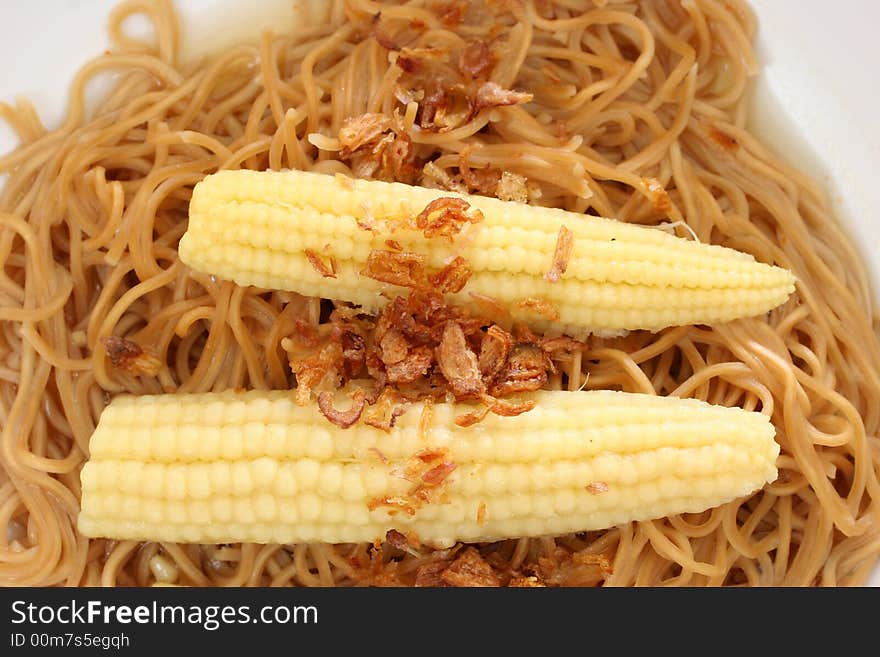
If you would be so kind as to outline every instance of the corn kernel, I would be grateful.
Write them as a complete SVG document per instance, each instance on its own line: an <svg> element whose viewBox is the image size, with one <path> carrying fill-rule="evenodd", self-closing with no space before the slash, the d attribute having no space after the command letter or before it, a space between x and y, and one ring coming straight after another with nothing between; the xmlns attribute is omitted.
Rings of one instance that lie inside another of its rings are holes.
<svg viewBox="0 0 880 657"><path fill-rule="evenodd" d="M772 423L764 415L687 400L612 392L540 392L530 395L538 403L534 411L512 418L490 415L473 428L452 428L451 419L473 407L437 404L432 420L437 428L419 437L420 411L404 414L389 434L365 425L343 430L331 427L313 406L301 408L290 401L288 392L255 392L120 398L109 406L95 431L98 447L82 471L83 492L79 526L84 535L137 540L198 542L273 541L288 543L307 541L352 542L381 539L390 528L415 532L425 544L438 545L454 541L549 535L604 528L622 522L701 510L748 493L774 478L777 452ZM449 448L448 457L457 467L437 489L425 494L416 456L423 450ZM197 453L180 443L202 435ZM241 453L243 440L251 457L227 458L227 453ZM262 421L253 413L273 415L273 422ZM238 417L241 424L217 424ZM286 424L276 423L282 407ZM176 425L168 422L172 415L182 418ZM161 444L175 447L164 452L156 447ZM151 443L138 446L131 436Z"/></svg>

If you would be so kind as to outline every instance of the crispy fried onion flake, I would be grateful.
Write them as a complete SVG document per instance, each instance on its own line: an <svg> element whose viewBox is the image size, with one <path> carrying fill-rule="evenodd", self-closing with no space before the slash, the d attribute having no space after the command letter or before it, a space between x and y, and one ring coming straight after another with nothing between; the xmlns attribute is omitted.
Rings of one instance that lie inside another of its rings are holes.
<svg viewBox="0 0 880 657"><path fill-rule="evenodd" d="M373 113L366 113L345 119L337 135L340 147L339 156L342 160L349 162L355 177L406 182L413 182L417 173L415 153L411 138L403 126L398 113L392 117L383 114Z"/></svg>
<svg viewBox="0 0 880 657"><path fill-rule="evenodd" d="M368 501L367 505L370 510L386 507L390 516L401 512L412 517L424 503L443 502L446 498L444 485L458 465L449 459L447 448L421 450L408 459L403 465L392 468L391 475L411 482L411 487L404 495L396 496L387 495L374 498Z"/></svg>
<svg viewBox="0 0 880 657"><path fill-rule="evenodd" d="M556 283L566 271L572 254L573 246L573 233L564 225L560 227L558 235L551 267L545 276L545 279L552 283Z"/></svg>
<svg viewBox="0 0 880 657"><path fill-rule="evenodd" d="M136 342L116 336L108 336L101 339L106 354L113 368L135 375L157 376L163 363L154 356L148 353Z"/></svg>
<svg viewBox="0 0 880 657"><path fill-rule="evenodd" d="M421 213L416 217L415 224L418 229L422 231L427 238L441 236L446 237L451 241L454 236L460 232L467 223L477 223L483 220L483 215L478 209L474 209L469 213L470 204L464 199L452 197L441 197L429 203Z"/></svg>
<svg viewBox="0 0 880 657"><path fill-rule="evenodd" d="M302 338L282 341L297 382L297 401L305 405L314 394L318 395L321 412L335 425L347 428L358 421L388 431L415 401L473 401L473 410L454 419L459 426L470 426L483 420L489 413L512 417L532 409L535 401L515 399L519 395L543 388L557 369L553 359L587 347L584 343L566 337L540 338L520 326L511 333L488 319L471 317L463 308L446 302L442 291L450 286L428 287L432 278L409 268L407 259L394 276L387 275L388 267L381 268L383 278L418 284L405 296L393 297L377 317L362 315L343 305L332 312L328 322L302 333ZM350 409L342 412L334 405L335 391L349 389L354 401ZM458 280L448 275L443 280Z"/></svg>
<svg viewBox="0 0 880 657"><path fill-rule="evenodd" d="M378 539L372 547L367 564L358 559L352 563L356 570L355 578L361 583L376 586L400 586L404 583L418 587L539 587L574 586L591 587L601 585L613 572L610 560L605 554L594 554L583 551L573 553L558 547L514 569L502 544L464 545L459 543L451 548L422 552L417 538L392 529L386 534L384 542ZM422 558L415 572L399 569L395 557L402 552L406 552Z"/></svg>
<svg viewBox="0 0 880 657"><path fill-rule="evenodd" d="M360 422L389 432L413 402L424 401L426 410L432 401L472 401L473 409L455 418L455 424L466 428L480 422L489 414L515 416L535 408L533 400L519 400L514 397L544 388L555 371L554 357L586 348L586 344L564 337L539 338L522 326L514 326L512 334L488 316L474 316L444 295L463 291L473 273L463 256L452 257L440 270L431 270L424 255L396 249L375 249L370 252L360 275L408 290L390 299L378 316L368 316L349 306L337 305L326 322L313 326L296 319L294 335L281 341L297 383L296 402L307 405L315 394L321 413L332 423L344 429ZM481 220L480 212L468 212L470 206L464 199L446 197L433 200L410 224L430 238L442 236L452 239L466 223ZM556 312L553 305L539 299L526 299L516 305L533 314L553 318ZM570 250L570 234L562 227L553 270L563 273ZM337 406L338 391L347 389L352 403L344 410ZM323 275L334 273L315 253L313 265ZM413 507L412 503L392 500L386 504L405 510ZM486 297L486 306L495 319L506 311L498 312Z"/></svg>

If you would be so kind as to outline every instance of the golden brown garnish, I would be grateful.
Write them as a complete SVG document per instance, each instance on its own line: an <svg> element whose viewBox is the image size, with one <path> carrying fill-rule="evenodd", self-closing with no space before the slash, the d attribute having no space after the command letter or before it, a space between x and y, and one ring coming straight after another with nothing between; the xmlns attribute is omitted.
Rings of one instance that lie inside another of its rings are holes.
<svg viewBox="0 0 880 657"><path fill-rule="evenodd" d="M329 261L329 265L323 261L318 253L311 249L305 249L304 253L312 266L316 271L324 277L331 278L336 278L337 263L334 257L330 256Z"/></svg>
<svg viewBox="0 0 880 657"><path fill-rule="evenodd" d="M162 362L157 358L149 354L136 342L116 336L108 336L100 339L111 364L115 368L133 375L157 376L162 366Z"/></svg>
<svg viewBox="0 0 880 657"><path fill-rule="evenodd" d="M335 408L334 402L335 393L327 391L319 393L317 401L320 412L332 423L341 428L346 429L355 424L360 418L365 406L365 394L363 390L357 389L352 393L352 403L349 409L345 411L341 411Z"/></svg>
<svg viewBox="0 0 880 657"><path fill-rule="evenodd" d="M439 2L434 2L431 7L432 10L446 27L454 28L461 24L467 14L469 8L469 4L468 0L444 0Z"/></svg>
<svg viewBox="0 0 880 657"><path fill-rule="evenodd" d="M479 397L485 390L481 375L477 357L469 347L463 331L459 323L451 320L446 323L441 341L437 351L437 362L441 372L449 383L451 389L457 400Z"/></svg>
<svg viewBox="0 0 880 657"><path fill-rule="evenodd" d="M536 576L513 576L510 580L507 586L511 587L536 588L545 587Z"/></svg>
<svg viewBox="0 0 880 657"><path fill-rule="evenodd" d="M400 55L395 61L396 65L402 69L405 73L415 73L421 71L421 61L418 59L403 55Z"/></svg>
<svg viewBox="0 0 880 657"><path fill-rule="evenodd" d="M443 308L442 298L413 290L407 297L396 297L384 308L375 325L375 340L380 344L386 331L393 329L400 331L411 345L417 345L422 346L430 343L434 334L434 313L437 308Z"/></svg>
<svg viewBox="0 0 880 657"><path fill-rule="evenodd" d="M370 232L374 234L380 233L380 228L377 224L373 218L368 216L364 218L356 218L355 220L357 225L359 229Z"/></svg>
<svg viewBox="0 0 880 657"><path fill-rule="evenodd" d="M431 77L416 83L423 100L419 103L419 125L424 130L442 133L464 124L472 115L472 103L463 84L446 80L442 77L438 78Z"/></svg>
<svg viewBox="0 0 880 657"><path fill-rule="evenodd" d="M387 263L404 263L396 268L387 265L382 272L371 272L388 279L416 285L407 297L394 297L377 318L363 316L345 307L334 310L320 340L307 324L298 328L299 340L282 339L298 384L297 402L307 404L313 392L334 391L367 374L373 381L360 418L366 424L388 431L412 402L424 401L427 415L431 400L441 400L451 395L458 400L472 400L480 403L454 420L458 426L470 426L483 420L489 412L508 417L532 410L534 401L507 401L502 398L541 388L555 369L551 355L558 352L563 360L570 351L586 348L583 343L562 337L544 340L532 334L524 325L515 325L513 334L487 320L471 317L458 306L447 304L442 293L457 290L470 272L463 260L455 259L437 275L424 277L420 259L404 253L374 252L373 271L378 257ZM336 421L346 423L349 416L336 415ZM312 348L302 348L302 342L310 344Z"/></svg>
<svg viewBox="0 0 880 657"><path fill-rule="evenodd" d="M294 319L294 331L291 338L305 347L317 347L320 343L318 330L312 325L298 318Z"/></svg>
<svg viewBox="0 0 880 657"><path fill-rule="evenodd" d="M378 222L371 217L358 220L358 227L376 234L380 233L383 229L391 233L401 229L421 231L426 238L445 237L451 242L461 232L465 225L478 223L483 220L483 214L477 209L470 210L470 204L463 199L451 197L444 197L432 200L416 217L392 222ZM386 239L385 243L393 252L402 252L403 248L398 240ZM410 258L424 261L423 255L410 254Z"/></svg>
<svg viewBox="0 0 880 657"><path fill-rule="evenodd" d="M431 486L435 486L439 485L456 469L457 465L450 462L443 462L433 467L422 475L422 482Z"/></svg>
<svg viewBox="0 0 880 657"><path fill-rule="evenodd" d="M527 179L524 176L507 171L503 171L499 180L496 186L495 195L499 200L527 203L533 195L530 193Z"/></svg>
<svg viewBox="0 0 880 657"><path fill-rule="evenodd" d="M536 405L533 400L529 400L514 402L499 399L488 394L484 393L479 397L483 405L473 411L458 416L454 418L454 422L457 426L468 427L481 422L490 412L497 415L505 417L513 417L532 410Z"/></svg>
<svg viewBox="0 0 880 657"><path fill-rule="evenodd" d="M342 148L339 154L341 158L350 158L353 153L367 146L374 146L392 127L390 118L383 114L373 113L366 113L361 115L347 118L343 123L338 133L338 138Z"/></svg>
<svg viewBox="0 0 880 657"><path fill-rule="evenodd" d="M442 49L402 49L396 62L401 72L394 89L394 96L403 107L412 102L419 103L415 122L425 131L440 133L454 129L472 120L484 109L527 102L533 98L531 94L508 90L489 80L495 67L496 58L489 43L493 38L489 33L485 39L466 40L460 49L445 43Z"/></svg>
<svg viewBox="0 0 880 657"><path fill-rule="evenodd" d="M468 296L480 307L481 311L486 317L494 319L510 319L510 314L509 309L502 303L493 297L475 292L468 292Z"/></svg>
<svg viewBox="0 0 880 657"><path fill-rule="evenodd" d="M472 547L468 547L440 575L440 579L449 586L460 587L500 587L500 580L490 565L483 559L478 550Z"/></svg>
<svg viewBox="0 0 880 657"><path fill-rule="evenodd" d="M377 587L398 587L404 585L404 581L400 579L399 562L393 559L387 559L380 540L369 546L358 546L348 560L353 572L353 578L359 585Z"/></svg>
<svg viewBox="0 0 880 657"><path fill-rule="evenodd" d="M466 428L479 423L489 414L491 408L487 405L481 405L475 410L468 413L462 414L454 418L454 423L458 426Z"/></svg>
<svg viewBox="0 0 880 657"><path fill-rule="evenodd" d="M571 257L573 246L573 233L564 225L560 227L554 252L552 264L550 269L545 276L545 279L552 283L557 282L567 269Z"/></svg>
<svg viewBox="0 0 880 657"><path fill-rule="evenodd" d="M559 351L567 352L582 351L589 348L588 343L565 336L559 336L550 338L542 338L539 342L542 349L551 355Z"/></svg>
<svg viewBox="0 0 880 657"><path fill-rule="evenodd" d="M535 401L529 400L518 402L514 402L498 399L488 395L484 395L483 400L488 406L490 411L497 415L507 417L513 417L529 411L535 407Z"/></svg>
<svg viewBox="0 0 880 657"><path fill-rule="evenodd" d="M312 391L319 388L334 389L339 386L340 370L343 359L341 343L331 341L322 345L317 353L313 352L301 357L288 349L289 363L297 381L296 400L299 405L307 405L310 401Z"/></svg>
<svg viewBox="0 0 880 657"><path fill-rule="evenodd" d="M461 291L466 285L472 274L472 270L464 258L457 256L443 268L429 277L429 281L430 286L441 294L448 293L456 293Z"/></svg>
<svg viewBox="0 0 880 657"><path fill-rule="evenodd" d="M426 238L430 238L442 236L447 238L451 241L463 228L467 223L477 223L483 220L483 214L476 208L469 212L470 204L464 199L453 197L441 197L430 202L420 214L415 218L415 226L424 233Z"/></svg>
<svg viewBox="0 0 880 657"><path fill-rule="evenodd" d="M553 586L579 587L598 586L611 575L612 569L608 558L600 554L590 554L582 552L570 553L558 547L551 555L540 557L534 574L546 585Z"/></svg>
<svg viewBox="0 0 880 657"><path fill-rule="evenodd" d="M548 382L548 373L554 372L554 366L547 352L537 345L520 343L513 347L506 361L493 379L494 383L490 391L492 395L503 397L518 393L539 390Z"/></svg>
<svg viewBox="0 0 880 657"><path fill-rule="evenodd" d="M404 251L372 250L361 273L370 278L410 289L409 295L393 297L376 318L358 314L356 310L342 305L332 312L321 338L316 337L315 327L297 326L297 340L281 340L298 383L297 402L307 404L312 392L332 392L365 375L371 378L374 384L363 398L363 408L342 413L332 408L329 395L323 395L325 415L339 425L360 421L388 432L411 402L424 401L426 414L432 401L450 397L479 403L453 420L460 426L470 426L483 420L489 412L508 417L532 410L533 401L503 401L503 397L540 388L555 370L550 354L575 348L563 337L546 350L539 339L523 326L514 326L515 336L485 317L473 317L461 307L448 302L443 295L462 292L473 272L462 256L453 257L440 271L429 272L424 255ZM440 198L431 203L408 227L423 230L428 235L451 234L461 228L461 220L479 220L480 214L467 215L469 204L459 198ZM509 315L504 306L492 298L476 296L497 315ZM521 305L547 313L543 301L528 299ZM394 499L377 504L398 506L403 511L412 506L412 499L403 504ZM435 471L432 478L448 472L443 466ZM307 353L293 342L312 347Z"/></svg>
<svg viewBox="0 0 880 657"><path fill-rule="evenodd" d="M376 497L368 501L367 507L372 510L382 507L391 507L390 514L400 511L412 516L424 503L441 502L445 499L445 482L458 465L448 459L448 450L444 448L422 450L409 458L403 466L392 469L392 474L413 483L405 495Z"/></svg>
<svg viewBox="0 0 880 657"><path fill-rule="evenodd" d="M494 67L495 63L495 58L488 44L482 40L479 39L469 42L459 54L458 65L459 71L464 75L472 79L486 79Z"/></svg>
<svg viewBox="0 0 880 657"><path fill-rule="evenodd" d="M425 261L423 256L414 253L379 250L372 250L368 256L365 268L361 271L362 275L382 282L400 286L414 288L422 285L425 278Z"/></svg>
<svg viewBox="0 0 880 657"><path fill-rule="evenodd" d="M510 355L514 343L512 335L497 325L493 324L487 330L482 339L478 361L481 374L487 382L495 381L503 370Z"/></svg>
<svg viewBox="0 0 880 657"><path fill-rule="evenodd" d="M393 548L417 557L421 554L419 550L420 542L414 532L410 532L405 535L397 530L391 529L386 532L385 541Z"/></svg>
<svg viewBox="0 0 880 657"><path fill-rule="evenodd" d="M409 136L401 130L400 132L395 132L393 136L389 135L382 143L382 147L378 151L378 177L375 171L373 175L382 179L409 182L414 180L417 170L412 142Z"/></svg>
<svg viewBox="0 0 880 657"><path fill-rule="evenodd" d="M493 196L501 200L525 203L540 196L540 187L530 188L527 180L524 176L507 171L499 171L487 163L480 167L473 167L469 159L474 149L470 143L460 150L458 157L458 173L454 174L428 161L423 167L419 184L426 187L443 189L460 193L468 193L486 196Z"/></svg>
<svg viewBox="0 0 880 657"><path fill-rule="evenodd" d="M366 358L366 343L365 338L352 328L335 326L331 331L331 340L338 342L342 349L343 371L346 378L351 379L358 377L364 369Z"/></svg>
<svg viewBox="0 0 880 657"><path fill-rule="evenodd" d="M498 170L490 168L488 164L483 168L472 169L470 162L470 155L472 151L472 147L469 143L459 152L459 171L461 179L468 186L468 191L477 194L487 196L496 196L502 175Z"/></svg>
<svg viewBox="0 0 880 657"><path fill-rule="evenodd" d="M391 529L386 532L385 539L386 542L393 547L400 550L405 550L409 547L406 536L402 533L395 529Z"/></svg>
<svg viewBox="0 0 880 657"><path fill-rule="evenodd" d="M426 442L428 437L428 431L431 425L433 418L434 411L433 408L433 399L429 397L424 399L422 411L419 421L418 430L419 442Z"/></svg>
<svg viewBox="0 0 880 657"><path fill-rule="evenodd" d="M448 476L456 469L456 464L448 460L448 448L428 448L418 452L407 461L403 469L395 472L395 474L415 483L416 487L409 494L425 500L424 490L436 488L443 484Z"/></svg>
<svg viewBox="0 0 880 657"><path fill-rule="evenodd" d="M390 507L389 514L394 515L399 511L411 516L415 515L418 507L409 498L402 496L382 496L373 498L367 502L367 506L368 510L372 511L378 508L385 507Z"/></svg>
<svg viewBox="0 0 880 657"><path fill-rule="evenodd" d="M392 388L386 387L382 391L376 401L371 405L367 406L363 413L362 418L364 423L387 432L393 428L398 417L405 413L410 402ZM379 451L380 460L387 461L383 454Z"/></svg>
<svg viewBox="0 0 880 657"><path fill-rule="evenodd" d="M410 73L420 71L426 62L443 62L448 60L449 53L444 49L440 48L426 47L419 47L415 48L403 47L396 61L403 70Z"/></svg>
<svg viewBox="0 0 880 657"><path fill-rule="evenodd" d="M447 585L442 578L442 573L449 567L450 562L443 559L436 558L426 563L419 566L416 572L416 576L414 584L415 587L445 587Z"/></svg>
<svg viewBox="0 0 880 657"><path fill-rule="evenodd" d="M407 356L400 361L395 363L387 364L385 368L389 383L411 383L425 376L430 368L434 360L432 352L430 348L425 346L414 347L408 352Z"/></svg>
<svg viewBox="0 0 880 657"><path fill-rule="evenodd" d="M367 113L345 119L337 135L341 148L339 154L340 158L349 160L355 177L412 182L417 171L414 151L410 137L403 128L397 114L393 119L383 114L373 113ZM369 221L364 224L369 227Z"/></svg>
<svg viewBox="0 0 880 657"><path fill-rule="evenodd" d="M534 314L545 318L551 321L556 321L560 317L558 308L553 304L547 300L530 297L517 302L516 307L529 311Z"/></svg>
<svg viewBox="0 0 880 657"><path fill-rule="evenodd" d="M385 365L391 365L401 362L408 355L410 346L408 341L398 328L390 327L381 337L378 341L380 352L380 358Z"/></svg>
<svg viewBox="0 0 880 657"><path fill-rule="evenodd" d="M420 185L425 187L441 189L461 193L466 193L469 191L467 186L457 177L453 177L444 169L429 161L423 167L420 180Z"/></svg>
<svg viewBox="0 0 880 657"><path fill-rule="evenodd" d="M495 107L514 105L529 102L533 99L533 94L524 92L518 92L500 87L497 83L491 82L485 82L478 88L474 102L474 111L478 112L484 109Z"/></svg>
<svg viewBox="0 0 880 657"><path fill-rule="evenodd" d="M509 556L492 545L479 546L458 544L449 549L420 552L418 538L392 529L384 538L385 546L380 540L371 548L356 553L351 559L355 579L362 584L377 586L413 585L417 587L487 587L504 586L518 588L536 588L566 586L588 587L601 585L613 572L607 555L573 551L559 544L548 553L543 550L534 555L529 555L517 569L511 568ZM396 559L402 551L419 558L415 571L402 572ZM388 548L398 551L389 555Z"/></svg>

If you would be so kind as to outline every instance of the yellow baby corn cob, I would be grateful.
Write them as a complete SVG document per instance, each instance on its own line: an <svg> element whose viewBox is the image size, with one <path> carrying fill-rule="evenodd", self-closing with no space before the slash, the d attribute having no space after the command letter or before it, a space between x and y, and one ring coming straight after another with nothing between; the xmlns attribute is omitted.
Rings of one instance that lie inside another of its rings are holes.
<svg viewBox="0 0 880 657"><path fill-rule="evenodd" d="M488 296L510 310L511 316L540 330L559 329L573 335L641 329L657 330L671 325L710 324L763 313L784 302L794 289L794 276L787 270L756 262L751 256L733 250L674 237L659 230L559 210L406 185L297 171L277 172L225 171L206 177L193 191L188 229L178 246L181 259L193 268L241 283L356 303L370 313L382 306L390 295L405 293L405 289L360 275L372 250L387 250L390 237L406 251L424 255L429 266L438 269L453 256L462 255L473 271L469 284L453 298L482 316L479 304L470 293ZM429 238L414 230L368 230L363 227L413 220L431 201L443 197L464 198L485 217L452 239ZM548 281L562 227L571 232L571 256L557 282Z"/></svg>
<svg viewBox="0 0 880 657"><path fill-rule="evenodd" d="M609 527L629 521L704 510L755 490L776 478L774 428L765 416L737 408L713 406L697 400L647 396L608 391L535 393L536 409L515 417L489 416L469 429L455 426L453 419L471 407L437 403L423 419L421 404L414 404L389 433L359 423L345 431L328 423L314 406L297 406L289 391L117 397L104 411L90 444L91 459L82 470L82 507L78 526L83 535L125 539L195 542L360 542L381 538L392 528L434 546L512 537L550 535ZM443 474L437 487L425 486L437 463ZM418 500L410 511L399 500Z"/></svg>

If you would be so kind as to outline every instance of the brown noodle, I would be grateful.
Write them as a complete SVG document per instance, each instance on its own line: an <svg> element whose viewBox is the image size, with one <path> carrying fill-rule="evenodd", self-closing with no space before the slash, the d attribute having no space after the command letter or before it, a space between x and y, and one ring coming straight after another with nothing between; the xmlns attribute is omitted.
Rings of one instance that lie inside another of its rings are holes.
<svg viewBox="0 0 880 657"><path fill-rule="evenodd" d="M0 451L0 582L24 585L149 585L154 555L176 565L180 584L301 585L411 583L415 570L435 555L387 552L369 567L370 545L185 545L88 540L76 532L80 471L98 415L112 394L290 387L290 372L280 344L299 318L319 322L320 300L235 285L190 271L177 260L176 244L184 230L193 183L218 168L301 168L346 173L348 166L310 144L309 133L336 136L344 118L370 112L392 113L399 104L391 92L399 70L370 31L371 17L381 11L383 28L413 35L407 46L458 47L462 40L485 36L503 52L490 77L501 86L535 94L529 105L489 109L446 132L410 131L420 157L452 170L469 144L471 163L520 173L541 190L539 202L639 223L679 222L679 234L736 248L797 272L798 294L771 315L715 327L685 327L595 341L589 350L566 361L551 384L693 397L771 414L782 446L779 480L748 497L708 511L558 538L524 539L479 546L494 564L516 570L543 567L561 584L654 585L838 585L864 583L880 552L878 465L880 461L880 349L867 277L859 257L836 223L817 184L782 163L747 131L747 89L757 65L750 46L757 26L746 4L713 0L597 1L528 0L488 3L493 20L454 25L461 3L326 2L326 16L288 36L264 35L259 45L238 45L194 65L177 62L177 21L168 1L123 3L110 17L112 52L87 63L73 82L67 119L58 130L46 131L30 104L0 105L0 114L20 135L21 147L0 159L8 180L0 198ZM147 346L164 364L157 377L135 377L112 369L98 339L114 333ZM107 70L117 72L115 87L93 114L84 110L88 81ZM556 570L566 554L606 555L613 573ZM124 34L123 21L142 13L153 23L154 39L148 44Z"/></svg>

